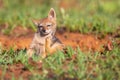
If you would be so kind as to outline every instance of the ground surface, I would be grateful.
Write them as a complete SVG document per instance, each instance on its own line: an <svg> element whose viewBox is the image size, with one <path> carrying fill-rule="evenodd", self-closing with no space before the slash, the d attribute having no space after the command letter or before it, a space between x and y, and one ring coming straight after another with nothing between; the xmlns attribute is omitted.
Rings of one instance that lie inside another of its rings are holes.
<svg viewBox="0 0 120 80"><path fill-rule="evenodd" d="M78 32L70 32L62 30L58 30L56 33L56 36L67 46L72 46L73 48L80 47L81 49L81 50L85 51L89 50L90 51L100 51L104 50L104 46L110 47L109 46L109 44L113 44L110 42L112 42L110 38L110 36L104 36L102 39L99 35L87 34L81 34ZM5 49L8 49L12 47L13 48L16 50L19 49L23 49L28 48L33 38L35 31L34 31L30 29L23 29L22 27L18 27L14 29L10 35L5 35L1 33L0 36L0 41L2 45Z"/></svg>
<svg viewBox="0 0 120 80"><path fill-rule="evenodd" d="M112 41L111 41L109 36L104 36L106 37L101 38L97 35L89 34L81 34L77 32L69 32L62 30L58 30L56 34L57 37L67 46L72 46L75 50L75 48L80 47L81 50L85 52L87 51L88 52L90 51L95 52L93 51L103 52L107 47L107 50L112 50ZM5 35L1 33L0 36L0 42L4 50L5 49L10 49L11 47L15 49L16 50L27 49L29 46L31 42L35 32L33 30L29 29L23 29L22 27L18 27L14 29L10 35ZM20 63L16 63L13 65L9 65L8 63L8 68L5 74L4 75L4 79L11 79L11 75L14 75L16 79L20 75L25 79L29 79L28 76L29 78L32 74L32 72L27 69L26 68L24 64L23 66L23 64L19 62ZM42 63L38 62L39 63L34 62L32 59L28 59L30 60L28 61L30 65L37 67L36 73L41 73L42 69ZM0 71L0 75L4 74L3 73L1 68ZM48 74L48 77L52 77L52 75Z"/></svg>
<svg viewBox="0 0 120 80"><path fill-rule="evenodd" d="M12 0L14 1L6 0L0 0L0 80L56 80L119 80L120 78L120 22L120 9L120 0L70 0L72 1L66 0ZM38 19L46 17L51 7L55 9L57 17L57 24L59 29L57 30L56 35L66 46L70 46L63 52L58 51L56 54L51 55L44 59L37 56L33 56L33 58L29 59L25 57L26 51L30 44L33 38L36 28L33 24L31 19ZM79 46L81 48L75 48Z"/></svg>

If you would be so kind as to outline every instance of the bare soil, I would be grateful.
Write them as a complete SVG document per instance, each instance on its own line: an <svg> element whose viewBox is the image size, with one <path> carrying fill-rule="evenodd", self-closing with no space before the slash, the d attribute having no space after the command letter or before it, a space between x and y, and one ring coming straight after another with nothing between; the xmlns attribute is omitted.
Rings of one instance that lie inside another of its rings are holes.
<svg viewBox="0 0 120 80"><path fill-rule="evenodd" d="M97 51L102 52L107 49L108 50L112 50L112 42L109 38L109 36L100 37L99 35L87 34L81 34L77 32L70 32L62 30L63 31L59 30L58 30L56 34L57 37L67 46L71 46L75 49L76 47L80 47L81 50L85 52L88 51L93 51L91 52ZM0 45L4 48L2 49L6 49L6 50L12 47L13 48L16 50L25 49L26 47L26 50L29 46L33 38L35 32L33 30L29 29L25 29L21 27L17 27L9 34L11 35L5 35L0 31L1 32L0 35ZM2 79L6 80L10 80L13 75L14 75L16 79L21 75L24 79L24 80L28 80L29 78L32 74L32 72L27 69L22 63L17 63L10 65L8 63L8 68L5 74L4 73L4 78ZM37 72L41 74L42 68L42 63L37 62L39 63L34 62L32 59L29 59L29 64L33 66L36 66L35 72ZM2 75L3 74L2 69L1 67L0 69L0 75ZM1 30L3 29L5 28L1 28ZM50 76L49 74L48 76ZM12 73L14 74L11 74Z"/></svg>
<svg viewBox="0 0 120 80"><path fill-rule="evenodd" d="M106 47L109 48L110 51L110 46L108 46L112 44L112 41L111 41L109 36L104 36L102 39L99 35L89 34L81 34L78 32L71 32L58 30L56 33L56 35L61 41L63 43L67 46L72 46L73 48L80 47L81 50L84 51L104 51L105 46ZM18 50L28 48L33 38L35 31L34 31L30 29L25 29L21 27L17 27L9 34L11 35L4 35L1 31L0 36L0 44L2 45L3 49L8 49L12 47L12 48L16 49L14 50L20 49Z"/></svg>
<svg viewBox="0 0 120 80"><path fill-rule="evenodd" d="M15 79L16 80L17 80L17 79L22 77L24 80L29 80L33 72L29 71L26 67L26 66L19 62L19 63L12 64L11 66L9 63L7 69L5 73L4 72L1 68L0 71L0 76L1 74L0 79L2 78L4 80L11 80L13 76ZM33 67L37 67L34 69L34 73L38 73L41 74L42 72L42 63L38 62L35 62L31 59L29 59L29 65Z"/></svg>

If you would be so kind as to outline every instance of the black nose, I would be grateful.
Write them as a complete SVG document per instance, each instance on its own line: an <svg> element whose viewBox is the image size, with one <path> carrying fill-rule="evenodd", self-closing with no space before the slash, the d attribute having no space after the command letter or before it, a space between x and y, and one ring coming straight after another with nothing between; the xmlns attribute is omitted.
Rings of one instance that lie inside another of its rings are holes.
<svg viewBox="0 0 120 80"><path fill-rule="evenodd" d="M46 30L44 29L41 31L46 32Z"/></svg>

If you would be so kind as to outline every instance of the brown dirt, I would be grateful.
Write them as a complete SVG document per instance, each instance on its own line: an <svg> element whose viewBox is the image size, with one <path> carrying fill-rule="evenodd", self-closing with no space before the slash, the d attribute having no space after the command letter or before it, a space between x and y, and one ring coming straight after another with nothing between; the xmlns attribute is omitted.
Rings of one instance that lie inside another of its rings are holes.
<svg viewBox="0 0 120 80"><path fill-rule="evenodd" d="M100 37L90 34L81 34L77 32L67 32L63 31L65 32L58 31L56 34L57 37L67 46L73 46L71 47L75 48L79 46L82 51L102 51L106 48L102 47L105 46L110 50L111 50L111 46L108 44L112 44L110 38L109 40L109 36L107 36L101 39L98 38ZM16 27L11 33L10 35L5 35L1 33L0 36L0 43L4 49L10 49L8 48L12 47L16 50L19 49L23 49L28 48L33 38L35 32L33 30L29 29L25 29L21 27Z"/></svg>
<svg viewBox="0 0 120 80"><path fill-rule="evenodd" d="M5 80L11 80L12 77L16 78L14 79L16 80L21 77L25 80L29 80L30 77L33 73L33 72L32 72L28 69L24 66L26 65L24 65L19 62L20 63L18 63L11 65L9 63L6 71L5 74L3 70L4 69L0 69L0 76L1 74L0 79ZM32 67L36 67L34 70L34 73L39 73L40 75L42 71L42 63L33 61L32 59L29 59L29 65ZM3 78L3 76L4 76L4 77Z"/></svg>
<svg viewBox="0 0 120 80"><path fill-rule="evenodd" d="M102 52L103 51L107 48L109 50L113 49L112 48L112 44L110 39L109 41L109 36L107 36L103 38L100 39L99 37L91 34L81 34L77 32L67 32L63 30L58 30L56 34L57 37L67 46L71 46L75 49L77 47L81 47L79 48L83 51L98 51ZM5 49L10 49L8 48L12 47L16 50L19 49L19 50L21 49L28 48L31 42L34 35L34 31L30 29L25 29L21 27L16 27L11 33L10 35L4 35L1 31L3 28L0 29L0 46L2 46L4 50ZM32 72L28 70L25 66L26 65L24 65L20 63L16 63L12 65L8 65L8 67L6 73L4 75L3 80L11 80L12 76L13 76L13 74L16 79L20 76L24 78L24 80L29 80L29 78L32 74ZM36 72L41 74L43 70L42 69L42 63L37 63L35 62L31 59L29 59L29 65L34 66L37 68L33 71L36 71L33 73L37 73ZM0 68L0 75L3 75L3 70L4 69ZM51 77L53 75L47 75ZM75 54L73 57L74 60L75 56Z"/></svg>

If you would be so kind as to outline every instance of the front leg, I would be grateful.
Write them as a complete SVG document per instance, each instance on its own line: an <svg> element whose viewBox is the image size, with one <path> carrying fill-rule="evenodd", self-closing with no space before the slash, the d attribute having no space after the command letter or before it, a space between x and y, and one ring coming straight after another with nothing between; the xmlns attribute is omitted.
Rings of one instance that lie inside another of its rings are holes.
<svg viewBox="0 0 120 80"><path fill-rule="evenodd" d="M42 58L44 58L48 55L47 54L45 50L45 45L43 45L39 47L40 49L40 53Z"/></svg>
<svg viewBox="0 0 120 80"><path fill-rule="evenodd" d="M46 43L45 41L46 45L45 43L45 49L46 53L49 53L51 50L51 43L52 45L51 38L49 37L47 38L46 39Z"/></svg>
<svg viewBox="0 0 120 80"><path fill-rule="evenodd" d="M36 43L35 39L33 39L32 44L31 42L29 49L28 47L27 54L25 54L29 57L33 57L31 56L35 53L35 49Z"/></svg>
<svg viewBox="0 0 120 80"><path fill-rule="evenodd" d="M27 50L27 54L26 54L29 58L32 57L33 53L34 53L34 49L30 48Z"/></svg>

